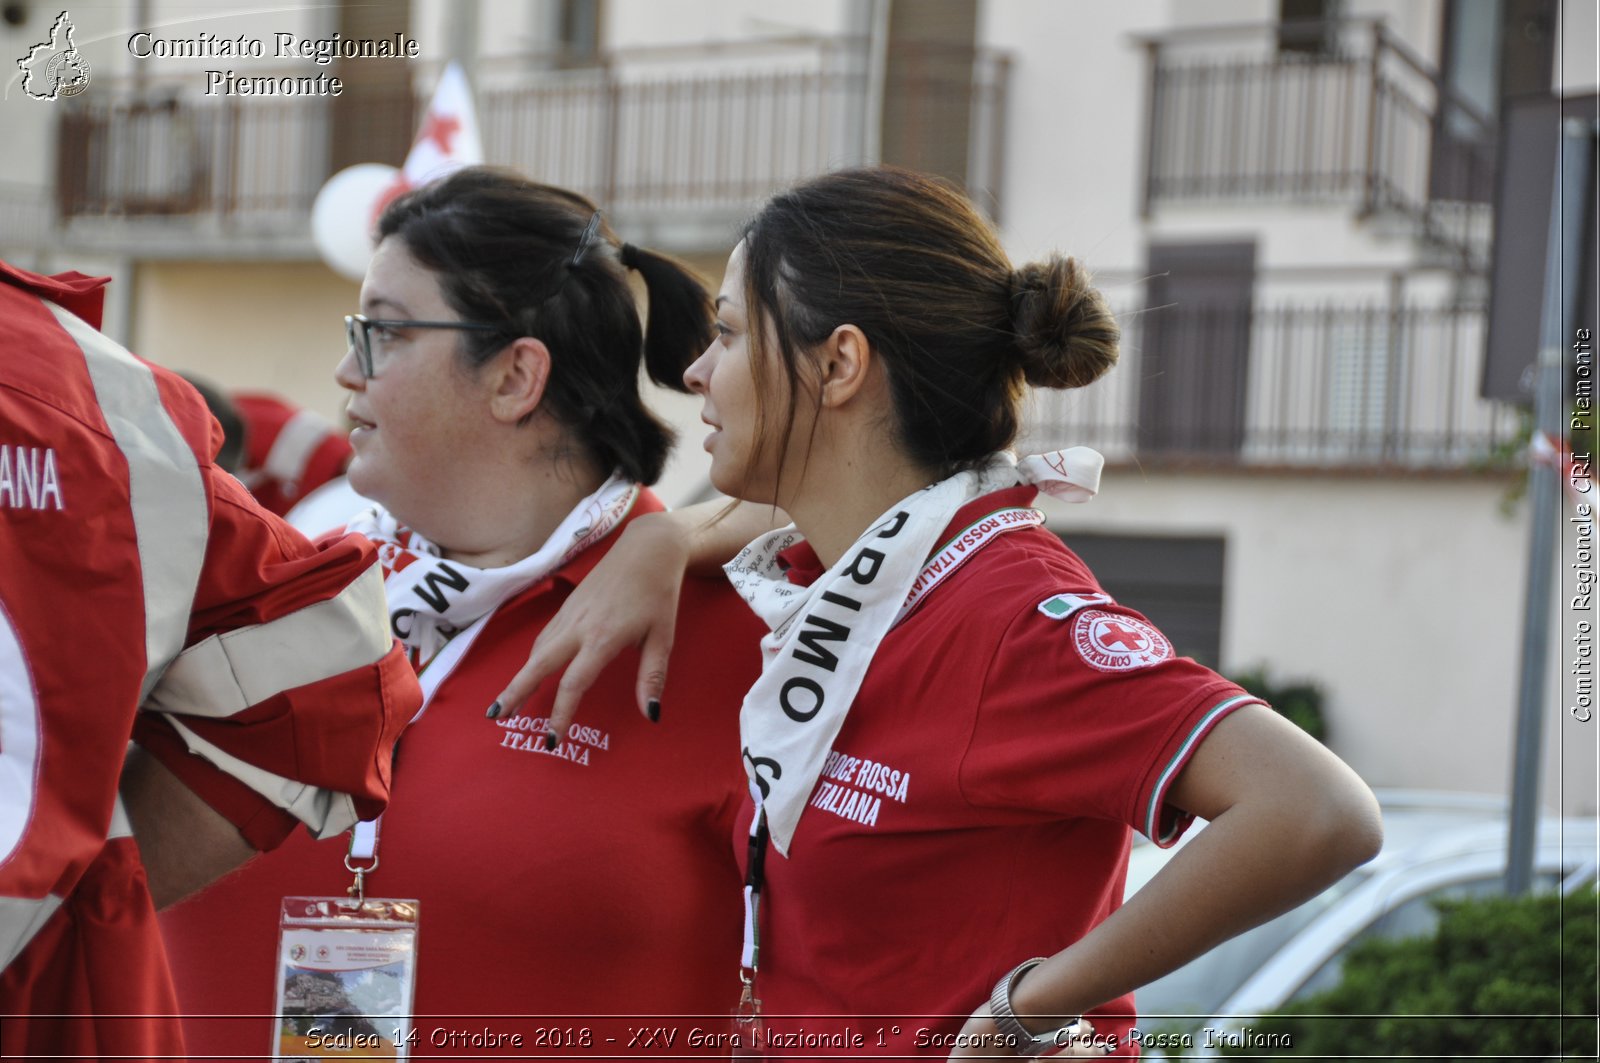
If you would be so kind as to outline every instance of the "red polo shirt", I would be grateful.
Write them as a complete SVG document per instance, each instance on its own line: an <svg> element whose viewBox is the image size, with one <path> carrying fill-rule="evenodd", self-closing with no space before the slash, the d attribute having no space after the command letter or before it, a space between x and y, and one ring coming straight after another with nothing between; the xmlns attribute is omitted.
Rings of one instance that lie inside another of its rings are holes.
<svg viewBox="0 0 1600 1063"><path fill-rule="evenodd" d="M1076 941L1120 906L1132 829L1170 845L1189 824L1164 796L1211 725L1253 697L1193 660L1174 656L1169 642L1140 614L1110 601L1085 565L1053 533L1032 526L995 537L925 599L882 640L785 857L767 855L758 987L773 1032L795 1040L772 1049L771 1058L847 1053L947 1056L953 1036L1003 973L1030 956L1051 954ZM979 499L956 514L944 537L951 538L989 512L1032 503L1032 488L1016 488ZM1124 1045L1134 1001L1123 997L1092 1014L1096 1030ZM809 1048L800 1035L847 1030L865 1036L860 1046ZM791 580L804 584L819 575L816 558L804 544L792 556ZM745 799L733 845L743 865L752 808Z"/></svg>
<svg viewBox="0 0 1600 1063"><path fill-rule="evenodd" d="M636 652L614 660L585 697L572 730L552 754L540 742L557 684L546 681L523 716L491 722L484 714L573 588L616 541L615 533L500 607L399 744L391 806L382 823L378 870L365 880L368 895L420 900L414 1055L622 1053L634 1027L679 1022L663 1016L726 1015L738 996L739 878L726 844L744 787L737 742L737 707L759 668L759 623L721 580L686 579L660 724L645 721L635 704ZM344 868L345 838L316 844L300 831L286 845L161 917L194 1057L264 1053L272 1042L279 902L286 894L343 894L353 878ZM662 508L646 491L633 514Z"/></svg>
<svg viewBox="0 0 1600 1063"><path fill-rule="evenodd" d="M0 263L0 659L0 1054L8 1058L178 1058L184 1047L143 864L116 791L131 733L153 729L172 736L181 760L253 811L266 804L258 794L193 755L172 729L180 720L200 750L274 790L323 791L327 804L376 815L387 797L392 740L420 700L415 679L380 625L374 638L331 639L306 614L334 615L355 629L382 618L375 550L355 536L318 549L252 502L240 484L211 463L221 434L198 395L175 375L141 362L97 331L105 279L35 275Z"/></svg>

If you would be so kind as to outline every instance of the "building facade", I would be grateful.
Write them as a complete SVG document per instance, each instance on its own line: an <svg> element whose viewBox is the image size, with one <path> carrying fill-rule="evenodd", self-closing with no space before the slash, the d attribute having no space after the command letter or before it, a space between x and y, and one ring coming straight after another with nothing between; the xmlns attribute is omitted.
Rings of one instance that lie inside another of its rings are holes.
<svg viewBox="0 0 1600 1063"><path fill-rule="evenodd" d="M1515 396L1483 397L1496 228L1547 225L1540 212L1494 211L1503 115L1528 96L1593 97L1597 87L1594 5L1570 0L928 0L491 0L288 8L124 0L69 9L93 81L78 97L40 103L10 89L1 107L11 151L0 156L0 252L26 266L112 271L121 294L110 323L140 353L235 386L274 389L335 417L341 402L330 375L358 289L319 262L310 237L309 207L327 176L354 162L401 162L432 84L450 57L470 71L487 159L591 194L627 240L679 253L715 280L741 221L771 189L832 167L885 161L940 173L961 184L997 223L1016 261L1059 250L1085 260L1122 316L1123 363L1091 389L1031 399L1027 445L1092 444L1109 458L1104 490L1092 506L1050 509L1051 526L1092 563L1112 592L1153 615L1182 649L1233 674L1252 669L1322 690L1330 744L1373 785L1508 791L1529 533L1520 450L1529 426ZM1595 736L1561 709L1572 663L1558 646L1547 663L1545 805L1594 813ZM657 395L688 441L663 484L670 501L691 501L709 492L694 400ZM307 59L303 42L413 38L416 59ZM49 33L58 8L7 4L0 43L19 56ZM341 94L239 95L208 70L242 79L340 77ZM261 41L264 55L215 54L225 40ZM284 33L302 54L277 54Z"/></svg>

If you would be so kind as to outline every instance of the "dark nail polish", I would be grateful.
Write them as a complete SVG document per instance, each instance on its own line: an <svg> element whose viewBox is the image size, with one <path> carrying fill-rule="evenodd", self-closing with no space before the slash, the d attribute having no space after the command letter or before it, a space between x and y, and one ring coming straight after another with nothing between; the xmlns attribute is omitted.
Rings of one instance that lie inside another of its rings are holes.
<svg viewBox="0 0 1600 1063"><path fill-rule="evenodd" d="M647 701L646 714L648 719L653 723L659 723L661 711L661 705L659 699L650 699Z"/></svg>
<svg viewBox="0 0 1600 1063"><path fill-rule="evenodd" d="M558 744L558 738L554 732L547 732L545 739L545 747L547 751L554 751Z"/></svg>
<svg viewBox="0 0 1600 1063"><path fill-rule="evenodd" d="M487 708L486 717L490 719L497 719L502 711L502 707L500 702L496 700Z"/></svg>

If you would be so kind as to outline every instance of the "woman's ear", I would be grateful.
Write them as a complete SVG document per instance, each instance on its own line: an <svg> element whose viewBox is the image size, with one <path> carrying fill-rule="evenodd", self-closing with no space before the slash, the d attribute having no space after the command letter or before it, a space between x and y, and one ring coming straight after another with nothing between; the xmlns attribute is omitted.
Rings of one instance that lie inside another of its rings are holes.
<svg viewBox="0 0 1600 1063"><path fill-rule="evenodd" d="M517 423L535 411L541 402L550 372L550 353L543 341L530 337L521 337L511 342L491 364L494 375L492 379L491 412L497 420L507 423Z"/></svg>
<svg viewBox="0 0 1600 1063"><path fill-rule="evenodd" d="M875 353L864 334L856 325L840 325L823 343L817 363L820 370L820 405L825 408L841 406L855 396L865 384Z"/></svg>

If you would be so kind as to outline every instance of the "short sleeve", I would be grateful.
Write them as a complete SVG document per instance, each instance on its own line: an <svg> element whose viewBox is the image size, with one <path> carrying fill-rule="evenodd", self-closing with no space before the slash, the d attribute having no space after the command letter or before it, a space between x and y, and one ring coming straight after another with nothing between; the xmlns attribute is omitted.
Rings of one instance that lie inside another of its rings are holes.
<svg viewBox="0 0 1600 1063"><path fill-rule="evenodd" d="M1097 591L1081 589L1041 594L1011 618L988 665L970 744L961 768L962 791L974 805L1124 822L1157 843L1170 846L1192 819L1165 802L1169 788L1211 728L1231 711L1259 700L1192 659L1175 656L1170 642L1148 619Z"/></svg>

